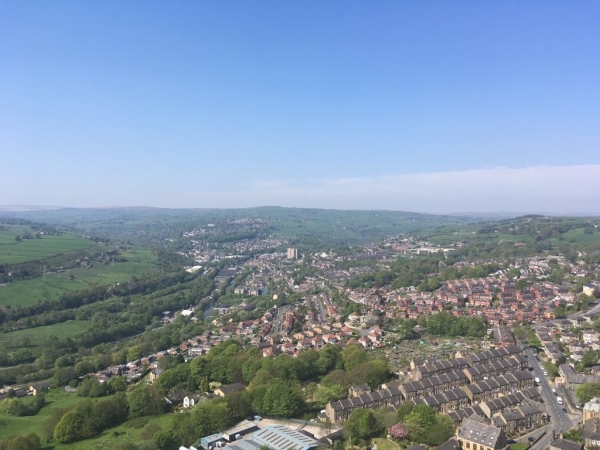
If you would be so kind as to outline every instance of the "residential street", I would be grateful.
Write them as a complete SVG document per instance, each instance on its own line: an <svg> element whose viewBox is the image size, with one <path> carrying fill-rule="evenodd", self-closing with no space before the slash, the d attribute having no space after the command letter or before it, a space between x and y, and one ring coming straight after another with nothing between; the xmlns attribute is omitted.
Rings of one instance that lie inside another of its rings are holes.
<svg viewBox="0 0 600 450"><path fill-rule="evenodd" d="M568 407L565 405L559 405L557 401L557 397L552 393L552 389L548 381L548 377L544 375L544 369L541 362L537 361L535 357L535 352L530 348L526 348L524 353L528 355L530 367L534 367L534 376L540 379L539 385L542 389L541 391L542 397L546 406L546 410L551 419L552 429L556 430L557 434L562 431L567 431L573 426L573 422L567 413L562 412L562 409ZM549 435L553 434L550 430Z"/></svg>

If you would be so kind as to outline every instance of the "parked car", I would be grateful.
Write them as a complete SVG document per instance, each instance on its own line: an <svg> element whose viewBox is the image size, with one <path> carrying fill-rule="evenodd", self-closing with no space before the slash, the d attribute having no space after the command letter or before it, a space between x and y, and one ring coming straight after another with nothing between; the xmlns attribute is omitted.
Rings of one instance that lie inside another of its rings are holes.
<svg viewBox="0 0 600 450"><path fill-rule="evenodd" d="M535 437L531 436L528 438L529 443L530 442L534 442L536 440Z"/></svg>

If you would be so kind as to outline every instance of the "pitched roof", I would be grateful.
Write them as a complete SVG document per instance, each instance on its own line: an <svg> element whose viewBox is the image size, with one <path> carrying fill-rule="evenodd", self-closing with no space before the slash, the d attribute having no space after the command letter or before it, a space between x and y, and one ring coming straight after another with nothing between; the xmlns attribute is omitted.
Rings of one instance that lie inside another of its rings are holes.
<svg viewBox="0 0 600 450"><path fill-rule="evenodd" d="M502 432L500 428L482 423L467 417L462 423L458 430L458 437L473 442L484 445L484 446L494 448L497 444Z"/></svg>

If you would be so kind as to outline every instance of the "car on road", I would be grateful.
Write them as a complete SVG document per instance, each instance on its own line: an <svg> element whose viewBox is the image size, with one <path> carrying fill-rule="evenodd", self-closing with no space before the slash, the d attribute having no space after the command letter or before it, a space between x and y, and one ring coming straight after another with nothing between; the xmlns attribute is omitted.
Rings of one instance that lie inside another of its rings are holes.
<svg viewBox="0 0 600 450"><path fill-rule="evenodd" d="M544 376L548 376L548 374L545 370L544 372Z"/></svg>
<svg viewBox="0 0 600 450"><path fill-rule="evenodd" d="M567 409L566 408L562 408L562 412L565 413L567 413Z"/></svg>
<svg viewBox="0 0 600 450"><path fill-rule="evenodd" d="M528 438L529 443L530 442L534 442L536 440L535 437L531 436Z"/></svg>
<svg viewBox="0 0 600 450"><path fill-rule="evenodd" d="M541 391L543 390L541 385L540 387L539 385L538 390Z"/></svg>

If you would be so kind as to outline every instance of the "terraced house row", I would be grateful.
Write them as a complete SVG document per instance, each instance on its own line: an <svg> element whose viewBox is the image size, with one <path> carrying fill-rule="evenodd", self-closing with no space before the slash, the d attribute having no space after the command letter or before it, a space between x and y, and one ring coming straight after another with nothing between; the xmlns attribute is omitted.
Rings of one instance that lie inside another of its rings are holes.
<svg viewBox="0 0 600 450"><path fill-rule="evenodd" d="M326 406L326 415L330 421L339 421L347 419L352 411L357 408L368 408L373 409L393 406L398 405L403 401L403 397L399 389L395 387L373 391L368 390L368 386L364 385L350 388L350 397L348 398L333 402L329 402ZM362 387L365 386L367 390Z"/></svg>
<svg viewBox="0 0 600 450"><path fill-rule="evenodd" d="M542 397L540 393L536 388L529 388L518 392L477 404L473 404L465 408L446 413L452 419L456 426L460 425L465 419L475 415L483 417L489 422L494 415L504 412L506 409L513 408L530 401L539 406L538 400Z"/></svg>
<svg viewBox="0 0 600 450"><path fill-rule="evenodd" d="M495 378L486 379L462 387L469 398L471 404L475 404L487 401L497 397L500 395L505 395L529 388L534 387L534 377L532 373L526 370L501 375Z"/></svg>
<svg viewBox="0 0 600 450"><path fill-rule="evenodd" d="M388 388L395 387L399 388L405 400L409 400L421 398L428 395L433 395L448 390L461 387L469 384L469 380L463 370L457 370L417 381L413 381L405 383L398 381L394 381L388 382L382 385L383 388Z"/></svg>
<svg viewBox="0 0 600 450"><path fill-rule="evenodd" d="M456 358L449 360L439 360L436 358L430 358L419 360L414 360L411 364L412 373L415 380L419 380L453 371L478 368L485 365L491 373L503 370L502 367L494 363L505 361L510 361L510 364L520 366L520 370L527 368L527 360L522 354L522 350L519 346L509 345L507 346L471 354L464 354L460 351L456 353Z"/></svg>
<svg viewBox="0 0 600 450"><path fill-rule="evenodd" d="M500 395L506 395L533 387L534 383L534 377L527 371L521 371L510 374L503 375L495 379L485 380L477 384L464 386L441 392L421 398L408 400L416 404L425 404L435 409L440 412L445 413L466 407L470 404L477 404L485 398L487 400L494 399ZM478 395L473 395L473 392L478 392Z"/></svg>
<svg viewBox="0 0 600 450"><path fill-rule="evenodd" d="M540 400L540 394L535 388L530 388L523 391L494 399L480 404L471 406L461 410L449 412L448 415L458 428L464 420L476 417L482 422L493 425L501 429L506 433L514 434L518 433L539 427L549 422L549 418L543 406L538 400Z"/></svg>
<svg viewBox="0 0 600 450"><path fill-rule="evenodd" d="M469 384L428 395L421 395L417 398L406 398L402 393L403 385L399 388L390 383L382 385L383 389L371 392L366 385L350 388L350 398L328 403L326 407L326 414L330 421L338 421L347 419L351 412L357 408L375 408L390 407L394 409L402 403L408 401L414 404L425 404L432 407L440 412L447 413L489 400L501 395L505 396L534 386L534 377L527 371L520 371L512 374L506 374L494 379L485 380L473 385Z"/></svg>

